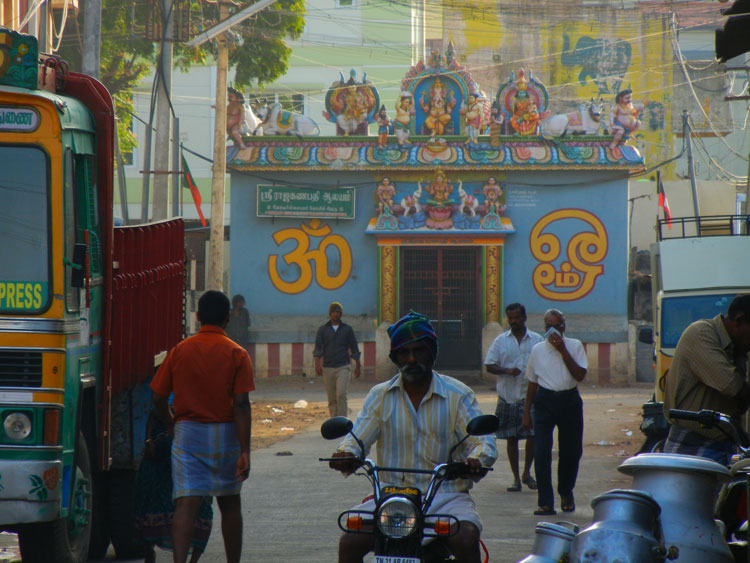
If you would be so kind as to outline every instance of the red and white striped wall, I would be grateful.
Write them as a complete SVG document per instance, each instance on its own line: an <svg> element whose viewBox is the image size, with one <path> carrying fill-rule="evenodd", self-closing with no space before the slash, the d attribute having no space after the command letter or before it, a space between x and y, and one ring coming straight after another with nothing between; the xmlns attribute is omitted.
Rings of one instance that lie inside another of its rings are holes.
<svg viewBox="0 0 750 563"><path fill-rule="evenodd" d="M249 352L253 362L255 376L259 378L272 377L283 375L314 376L313 351L314 343L258 343L250 345ZM586 379L588 383L605 385L626 383L628 371L628 343L584 343L588 364L588 371ZM367 380L375 381L376 346L374 341L359 343L361 353L362 377Z"/></svg>
<svg viewBox="0 0 750 563"><path fill-rule="evenodd" d="M584 348L587 356L588 364L586 379L588 383L605 385L626 383L628 375L628 343L584 343Z"/></svg>
<svg viewBox="0 0 750 563"><path fill-rule="evenodd" d="M255 378L275 377L281 375L305 375L311 377L315 375L313 357L314 343L255 343L249 345L249 352L253 363ZM361 376L367 379L375 380L375 342L359 342L361 357L362 372Z"/></svg>

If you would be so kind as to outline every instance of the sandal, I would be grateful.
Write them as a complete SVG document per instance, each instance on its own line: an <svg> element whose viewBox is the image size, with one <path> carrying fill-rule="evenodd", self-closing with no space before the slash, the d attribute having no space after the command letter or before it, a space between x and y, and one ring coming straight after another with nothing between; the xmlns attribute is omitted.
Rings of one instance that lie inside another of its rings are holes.
<svg viewBox="0 0 750 563"><path fill-rule="evenodd" d="M552 507L548 506L541 506L533 512L534 515L539 516L548 516L557 515L556 511Z"/></svg>
<svg viewBox="0 0 750 563"><path fill-rule="evenodd" d="M522 479L522 483L527 486L530 490L537 490L538 486L536 480L532 477L530 476L526 479Z"/></svg>
<svg viewBox="0 0 750 563"><path fill-rule="evenodd" d="M517 481L511 486L506 488L507 492L520 492L522 489L521 482Z"/></svg>
<svg viewBox="0 0 750 563"><path fill-rule="evenodd" d="M571 497L561 497L561 507L562 511L567 513L574 512L576 508L574 499L571 495Z"/></svg>

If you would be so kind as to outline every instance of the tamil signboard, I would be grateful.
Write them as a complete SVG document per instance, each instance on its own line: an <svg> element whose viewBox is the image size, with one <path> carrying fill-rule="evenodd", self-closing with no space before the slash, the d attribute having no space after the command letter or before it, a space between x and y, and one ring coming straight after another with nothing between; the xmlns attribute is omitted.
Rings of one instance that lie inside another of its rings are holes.
<svg viewBox="0 0 750 563"><path fill-rule="evenodd" d="M355 188L351 187L321 188L314 188L283 185L257 185L257 217L335 218L340 219L355 219Z"/></svg>

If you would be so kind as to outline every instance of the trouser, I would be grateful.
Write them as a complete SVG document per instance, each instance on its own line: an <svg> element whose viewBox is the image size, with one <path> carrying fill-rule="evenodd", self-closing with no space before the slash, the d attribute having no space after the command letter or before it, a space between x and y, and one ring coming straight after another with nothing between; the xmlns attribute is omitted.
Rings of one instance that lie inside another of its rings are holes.
<svg viewBox="0 0 750 563"><path fill-rule="evenodd" d="M551 477L551 467L554 427L558 427L558 483L557 490L561 497L572 497L582 453L583 417L582 401L577 388L558 392L539 387L534 398L534 410L533 423L535 435L535 470L538 487L538 506L554 507L554 495Z"/></svg>
<svg viewBox="0 0 750 563"><path fill-rule="evenodd" d="M323 375L327 396L330 416L348 416L347 393L351 371L350 365L335 367L323 367Z"/></svg>

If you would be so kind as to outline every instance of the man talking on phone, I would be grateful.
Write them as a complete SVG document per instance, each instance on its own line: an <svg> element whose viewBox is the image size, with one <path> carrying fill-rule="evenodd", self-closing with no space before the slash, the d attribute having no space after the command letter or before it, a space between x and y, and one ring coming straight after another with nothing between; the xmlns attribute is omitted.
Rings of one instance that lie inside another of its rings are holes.
<svg viewBox="0 0 750 563"><path fill-rule="evenodd" d="M551 457L554 427L558 428L558 490L561 500L561 507L564 512L575 511L574 490L582 452L583 418L582 401L576 385L586 377L587 360L582 343L578 340L562 336L566 328L564 315L558 309L550 309L544 314L545 330L544 341L535 345L531 352L526 369L526 377L529 381L524 410L523 423L526 428L531 428L531 404L535 405L533 425L535 433L534 465L538 487L538 508L533 513L538 516L555 515L554 496L551 475Z"/></svg>

